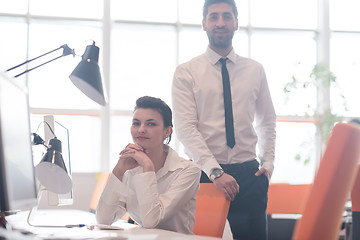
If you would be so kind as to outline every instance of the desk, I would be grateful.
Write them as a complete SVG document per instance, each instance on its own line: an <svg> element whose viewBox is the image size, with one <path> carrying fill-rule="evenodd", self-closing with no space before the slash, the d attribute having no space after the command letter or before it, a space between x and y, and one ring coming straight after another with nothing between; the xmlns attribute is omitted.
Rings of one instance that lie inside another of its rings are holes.
<svg viewBox="0 0 360 240"><path fill-rule="evenodd" d="M153 240L157 239L162 240L213 240L218 238L183 234L159 229L145 229L133 224L130 224L124 221L118 221L112 225L121 227L125 230L90 230L86 227L78 228L40 227L31 227L27 222L28 211L9 216L6 218L8 222L16 231L11 231L7 233L0 232L0 238L3 235L9 239L19 239L23 240L32 239L36 240L49 239L68 240L77 239L81 240L96 239L106 240L115 239L120 240L124 239L131 240ZM95 215L89 212L77 210L60 209L62 210L39 210L35 213L35 217L32 224L41 225L58 225L81 224L91 225L95 224ZM20 230L31 232L32 234L25 236L19 233ZM6 234L11 234L14 236L6 236ZM16 237L20 235L21 239Z"/></svg>

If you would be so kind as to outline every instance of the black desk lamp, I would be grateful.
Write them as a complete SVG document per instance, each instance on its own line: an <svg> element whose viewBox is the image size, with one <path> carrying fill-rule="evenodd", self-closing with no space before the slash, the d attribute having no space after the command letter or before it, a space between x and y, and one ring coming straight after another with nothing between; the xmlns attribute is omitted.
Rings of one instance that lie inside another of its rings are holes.
<svg viewBox="0 0 360 240"><path fill-rule="evenodd" d="M49 146L46 146L41 138L39 139L37 144L42 144L47 147L47 151L43 158L35 169L36 175L42 185L47 189L58 194L62 194L70 192L72 188L72 182L67 172L61 153L61 142L55 137L49 141ZM99 48L96 46L94 41L93 44L87 46L81 61L73 71L69 77L75 86L91 99L101 105L106 105L98 62L99 52ZM26 61L5 71L8 72L51 53L58 50L63 49L63 54L39 65L14 76L16 78L39 67L65 56L71 55L75 56L75 52L65 44L51 51L34 58ZM28 222L31 226L30 220L33 210L31 210L28 217ZM37 207L33 207L34 211Z"/></svg>
<svg viewBox="0 0 360 240"><path fill-rule="evenodd" d="M49 146L46 146L43 142L43 145L47 147L47 151L44 156L40 162L35 168L36 175L39 180L44 187L49 190L55 193L60 194L64 194L70 192L72 189L72 181L68 174L65 163L62 156L62 148L61 141L55 137L49 141Z"/></svg>
<svg viewBox="0 0 360 240"><path fill-rule="evenodd" d="M40 186L38 192L38 200L40 201L44 190L48 190L48 194L53 194L54 193L58 195L63 194L67 194L71 192L73 187L71 178L66 167L62 154L62 145L61 141L57 138L51 126L48 122L44 121L44 122L48 127L54 137L55 138L50 139L48 144L36 133L32 133L33 138L31 143L34 145L42 145L46 147L47 151L39 163L35 166L35 174L41 185ZM27 221L30 226L37 227L67 227L62 225L61 226L47 225L36 225L32 223L33 216L34 216L38 206L36 206L31 209L28 216ZM70 156L68 165L70 174L71 174L71 169ZM60 124L63 127L68 131L65 127Z"/></svg>
<svg viewBox="0 0 360 240"><path fill-rule="evenodd" d="M47 146L42 142L40 143L47 147L47 152L41 161L36 167L36 173L37 177L41 183L43 185L48 189L56 193L62 194L71 191L72 187L71 179L69 178L61 153L61 142L56 138L49 140L49 146ZM99 67L98 65L99 49L93 41L93 44L87 46L81 61L73 71L69 77L76 87L80 89L83 93L96 102L102 105L106 104L104 97L104 95ZM39 67L65 56L71 55L75 56L74 49L70 49L66 43L60 47L34 58L26 61L5 71L8 72L58 50L63 49L63 54L39 65L14 76L16 78Z"/></svg>
<svg viewBox="0 0 360 240"><path fill-rule="evenodd" d="M76 87L80 90L91 99L101 105L106 105L106 101L105 101L102 83L99 67L98 65L99 49L96 45L94 41L93 44L87 46L81 61L71 74L69 77ZM58 50L63 49L63 53L59 56L52 59L39 65L14 76L16 78L22 75L46 64L65 56L71 55L75 56L74 49L70 49L67 44L62 45L62 46L32 59L26 61L9 69L5 70L8 72L51 53Z"/></svg>
<svg viewBox="0 0 360 240"><path fill-rule="evenodd" d="M70 75L70 79L74 84L77 87L86 95L91 99L98 103L102 105L106 104L104 97L100 72L98 64L99 48L96 46L94 41L93 45L88 45L82 57L81 61Z"/></svg>

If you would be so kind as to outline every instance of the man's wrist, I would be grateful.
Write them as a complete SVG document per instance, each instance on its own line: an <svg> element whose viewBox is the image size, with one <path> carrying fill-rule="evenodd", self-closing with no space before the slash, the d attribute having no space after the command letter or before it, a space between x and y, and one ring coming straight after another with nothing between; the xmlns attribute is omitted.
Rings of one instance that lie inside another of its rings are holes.
<svg viewBox="0 0 360 240"><path fill-rule="evenodd" d="M222 176L224 173L223 169L219 168L214 168L211 172L209 176L209 178L212 182L213 181L218 178Z"/></svg>

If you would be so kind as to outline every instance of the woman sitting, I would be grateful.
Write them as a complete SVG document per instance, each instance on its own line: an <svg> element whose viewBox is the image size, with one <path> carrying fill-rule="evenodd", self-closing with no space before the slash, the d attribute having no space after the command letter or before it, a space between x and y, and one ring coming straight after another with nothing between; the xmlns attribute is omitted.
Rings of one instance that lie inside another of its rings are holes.
<svg viewBox="0 0 360 240"><path fill-rule="evenodd" d="M189 234L193 234L196 205L196 195L199 188L199 181L201 174L200 169L191 161L181 158L172 148L167 145L171 141L172 127L172 112L168 105L159 98L146 96L138 99L134 111L131 129L131 133L134 143L130 143L121 151L118 162L114 168L97 206L96 217L98 223L110 225L127 213L138 224L146 228L157 228Z"/></svg>

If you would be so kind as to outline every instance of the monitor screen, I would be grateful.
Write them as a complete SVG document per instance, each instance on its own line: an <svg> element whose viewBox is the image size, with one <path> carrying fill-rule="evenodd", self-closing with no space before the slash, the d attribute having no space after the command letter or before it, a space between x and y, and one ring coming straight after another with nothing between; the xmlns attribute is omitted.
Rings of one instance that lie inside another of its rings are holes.
<svg viewBox="0 0 360 240"><path fill-rule="evenodd" d="M0 208L1 212L9 212L21 210L27 210L37 205L37 197L32 150L30 124L29 106L27 89L23 86L19 84L18 80L6 76L6 74L0 71Z"/></svg>

